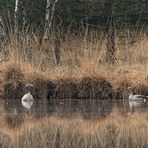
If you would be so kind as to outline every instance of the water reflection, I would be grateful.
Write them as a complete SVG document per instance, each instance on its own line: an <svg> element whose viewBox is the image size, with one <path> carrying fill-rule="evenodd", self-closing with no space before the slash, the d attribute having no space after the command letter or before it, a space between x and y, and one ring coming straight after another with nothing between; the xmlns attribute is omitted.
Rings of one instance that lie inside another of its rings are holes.
<svg viewBox="0 0 148 148"><path fill-rule="evenodd" d="M112 110L112 108L116 107L117 108L119 112L129 112L129 104L128 100L100 100L94 99L82 100L74 99L70 100L66 99L55 99L47 100L45 101L41 99L37 99L33 101L23 101L19 99L10 99L6 100L6 98L3 102L2 107L3 105L3 112L12 113L15 109L15 112L20 113L24 113L26 109L29 110L31 110L32 114L41 114L39 115L47 114L52 115L50 114L59 113L78 113L82 115L87 113L93 116L94 115L107 114L111 112ZM147 105L143 105L145 106L141 106L142 111L143 110L147 109Z"/></svg>
<svg viewBox="0 0 148 148"><path fill-rule="evenodd" d="M33 101L22 101L19 99L9 99L3 101L2 106L3 109L2 112L5 113L6 120L10 125L15 126L24 122L24 120L28 118L39 117L51 116L52 115L64 116L79 115L85 117L105 117L105 116L110 114L115 107L117 111L121 113L125 113L129 112L129 104L128 100L100 100L94 99L84 100L72 99L74 100L62 99L52 99L44 101L41 99L37 99ZM141 110L146 112L146 114L148 110L148 106L144 106L140 108L142 109Z"/></svg>
<svg viewBox="0 0 148 148"><path fill-rule="evenodd" d="M21 103L22 101L22 106L29 110L30 110L34 103L34 100L22 100Z"/></svg>

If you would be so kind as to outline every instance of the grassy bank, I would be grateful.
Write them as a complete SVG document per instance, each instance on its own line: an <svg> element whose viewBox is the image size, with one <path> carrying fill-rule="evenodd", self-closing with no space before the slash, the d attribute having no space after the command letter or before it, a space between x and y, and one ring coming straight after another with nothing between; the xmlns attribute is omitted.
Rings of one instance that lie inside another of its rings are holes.
<svg viewBox="0 0 148 148"><path fill-rule="evenodd" d="M84 119L80 117L70 118L60 118L54 117L38 119L26 119L21 126L15 128L11 128L5 124L3 119L1 119L1 123L0 136L1 146L12 147L61 147L67 147L65 148L74 147L72 148L81 147L101 147L105 148L110 147L129 147L133 148L138 147L147 147L148 143L147 139L148 127L148 117L143 114L138 114L122 116L116 113L103 119Z"/></svg>
<svg viewBox="0 0 148 148"><path fill-rule="evenodd" d="M59 66L56 66L54 51L54 44L52 39L45 43L39 46L36 36L27 39L22 36L21 41L17 42L15 38L11 36L11 43L3 44L0 58L1 63L0 68L0 81L2 86L1 93L6 98L20 98L24 93L24 87L27 82L33 83L35 87L34 95L38 98L72 98L76 99L91 98L111 98L118 99L127 98L127 92L125 88L130 85L135 86L137 92L148 96L148 49L148 37L143 33L141 38L130 37L127 33L124 38L120 38L121 34L117 33L116 36L116 60L114 66L106 62L106 45L105 47L106 40L102 37L98 37L97 33L92 31L88 34L81 34L76 35L71 33L65 35L65 39L60 39L61 59Z"/></svg>

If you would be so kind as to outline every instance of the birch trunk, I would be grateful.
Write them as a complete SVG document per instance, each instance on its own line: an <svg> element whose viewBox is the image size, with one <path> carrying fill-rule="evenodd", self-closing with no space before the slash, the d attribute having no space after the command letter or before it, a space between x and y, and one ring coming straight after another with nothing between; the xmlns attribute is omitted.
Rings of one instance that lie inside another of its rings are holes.
<svg viewBox="0 0 148 148"><path fill-rule="evenodd" d="M55 9L56 4L58 1L59 0L55 0L52 7L50 20L49 24L49 28L51 28L51 27L53 20Z"/></svg>
<svg viewBox="0 0 148 148"><path fill-rule="evenodd" d="M50 16L50 7L51 3L50 0L47 0L46 5L46 9L45 22L45 27L44 40L48 40L49 36L49 32L50 28L49 26Z"/></svg>
<svg viewBox="0 0 148 148"><path fill-rule="evenodd" d="M14 19L14 33L17 34L18 34L18 6L19 0L16 0L15 2L15 6Z"/></svg>
<svg viewBox="0 0 148 148"><path fill-rule="evenodd" d="M44 35L44 39L47 40L49 39L50 30L52 26L53 20L55 9L56 4L58 1L59 0L55 0L51 8L51 0L47 0L46 4L46 8L45 23L45 27L44 31L45 29Z"/></svg>
<svg viewBox="0 0 148 148"><path fill-rule="evenodd" d="M57 65L59 65L60 61L61 53L60 46L60 42L58 34L58 31L56 25L57 25L56 20L57 15L55 13L55 8L58 1L59 0L55 0L51 8L51 1L49 0L47 0L46 5L46 13L45 20L44 39L46 41L48 41L52 25L53 24L54 41L54 49L56 50L54 50L56 62ZM54 17L54 21L53 19Z"/></svg>

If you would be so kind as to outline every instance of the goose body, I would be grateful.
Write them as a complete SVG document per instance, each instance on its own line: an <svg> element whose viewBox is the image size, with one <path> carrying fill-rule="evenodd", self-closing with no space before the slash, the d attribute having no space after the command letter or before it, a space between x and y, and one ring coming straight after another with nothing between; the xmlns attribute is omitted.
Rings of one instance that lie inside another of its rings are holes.
<svg viewBox="0 0 148 148"><path fill-rule="evenodd" d="M128 98L129 98L129 106L132 111L133 111L135 107L139 107L142 106L147 102L148 96L140 95L135 95L134 96L133 91L129 86L128 90L130 91L130 94Z"/></svg>
<svg viewBox="0 0 148 148"><path fill-rule="evenodd" d="M22 107L23 106L28 109L30 109L32 106L34 102L34 99L30 92L30 89L29 88L33 86L34 85L32 85L28 83L27 85L26 83L26 87L27 93L25 94L24 95L21 99L22 103Z"/></svg>
<svg viewBox="0 0 148 148"><path fill-rule="evenodd" d="M22 101L34 101L34 99L32 95L31 96L30 92L26 93L22 98Z"/></svg>

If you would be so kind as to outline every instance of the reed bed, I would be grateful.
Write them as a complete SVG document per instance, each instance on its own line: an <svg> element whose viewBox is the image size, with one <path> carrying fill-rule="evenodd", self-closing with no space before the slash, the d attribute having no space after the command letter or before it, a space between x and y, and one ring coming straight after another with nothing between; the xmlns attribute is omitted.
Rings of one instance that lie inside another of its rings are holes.
<svg viewBox="0 0 148 148"><path fill-rule="evenodd" d="M11 36L11 42L7 42L2 44L1 49L1 54L0 58L1 64L1 72L6 71L10 69L15 66L20 68L24 75L24 81L32 81L37 78L51 79L51 80L71 78L81 79L84 77L103 77L112 84L113 87L118 87L122 81L127 81L136 85L147 84L148 76L148 68L147 64L148 60L148 50L147 52L148 44L148 38L144 33L138 38L131 36L125 34L123 38L119 36L121 36L123 32L116 34L116 59L113 65L109 63L105 60L106 54L106 39L100 36L94 31L90 32L89 34L78 33L80 34L68 33L66 34L64 39L60 38L60 42L61 58L60 63L57 67L54 52L54 42L52 38L48 41L39 45L37 37L33 36L26 38L22 36L21 41L16 41L15 37Z"/></svg>

